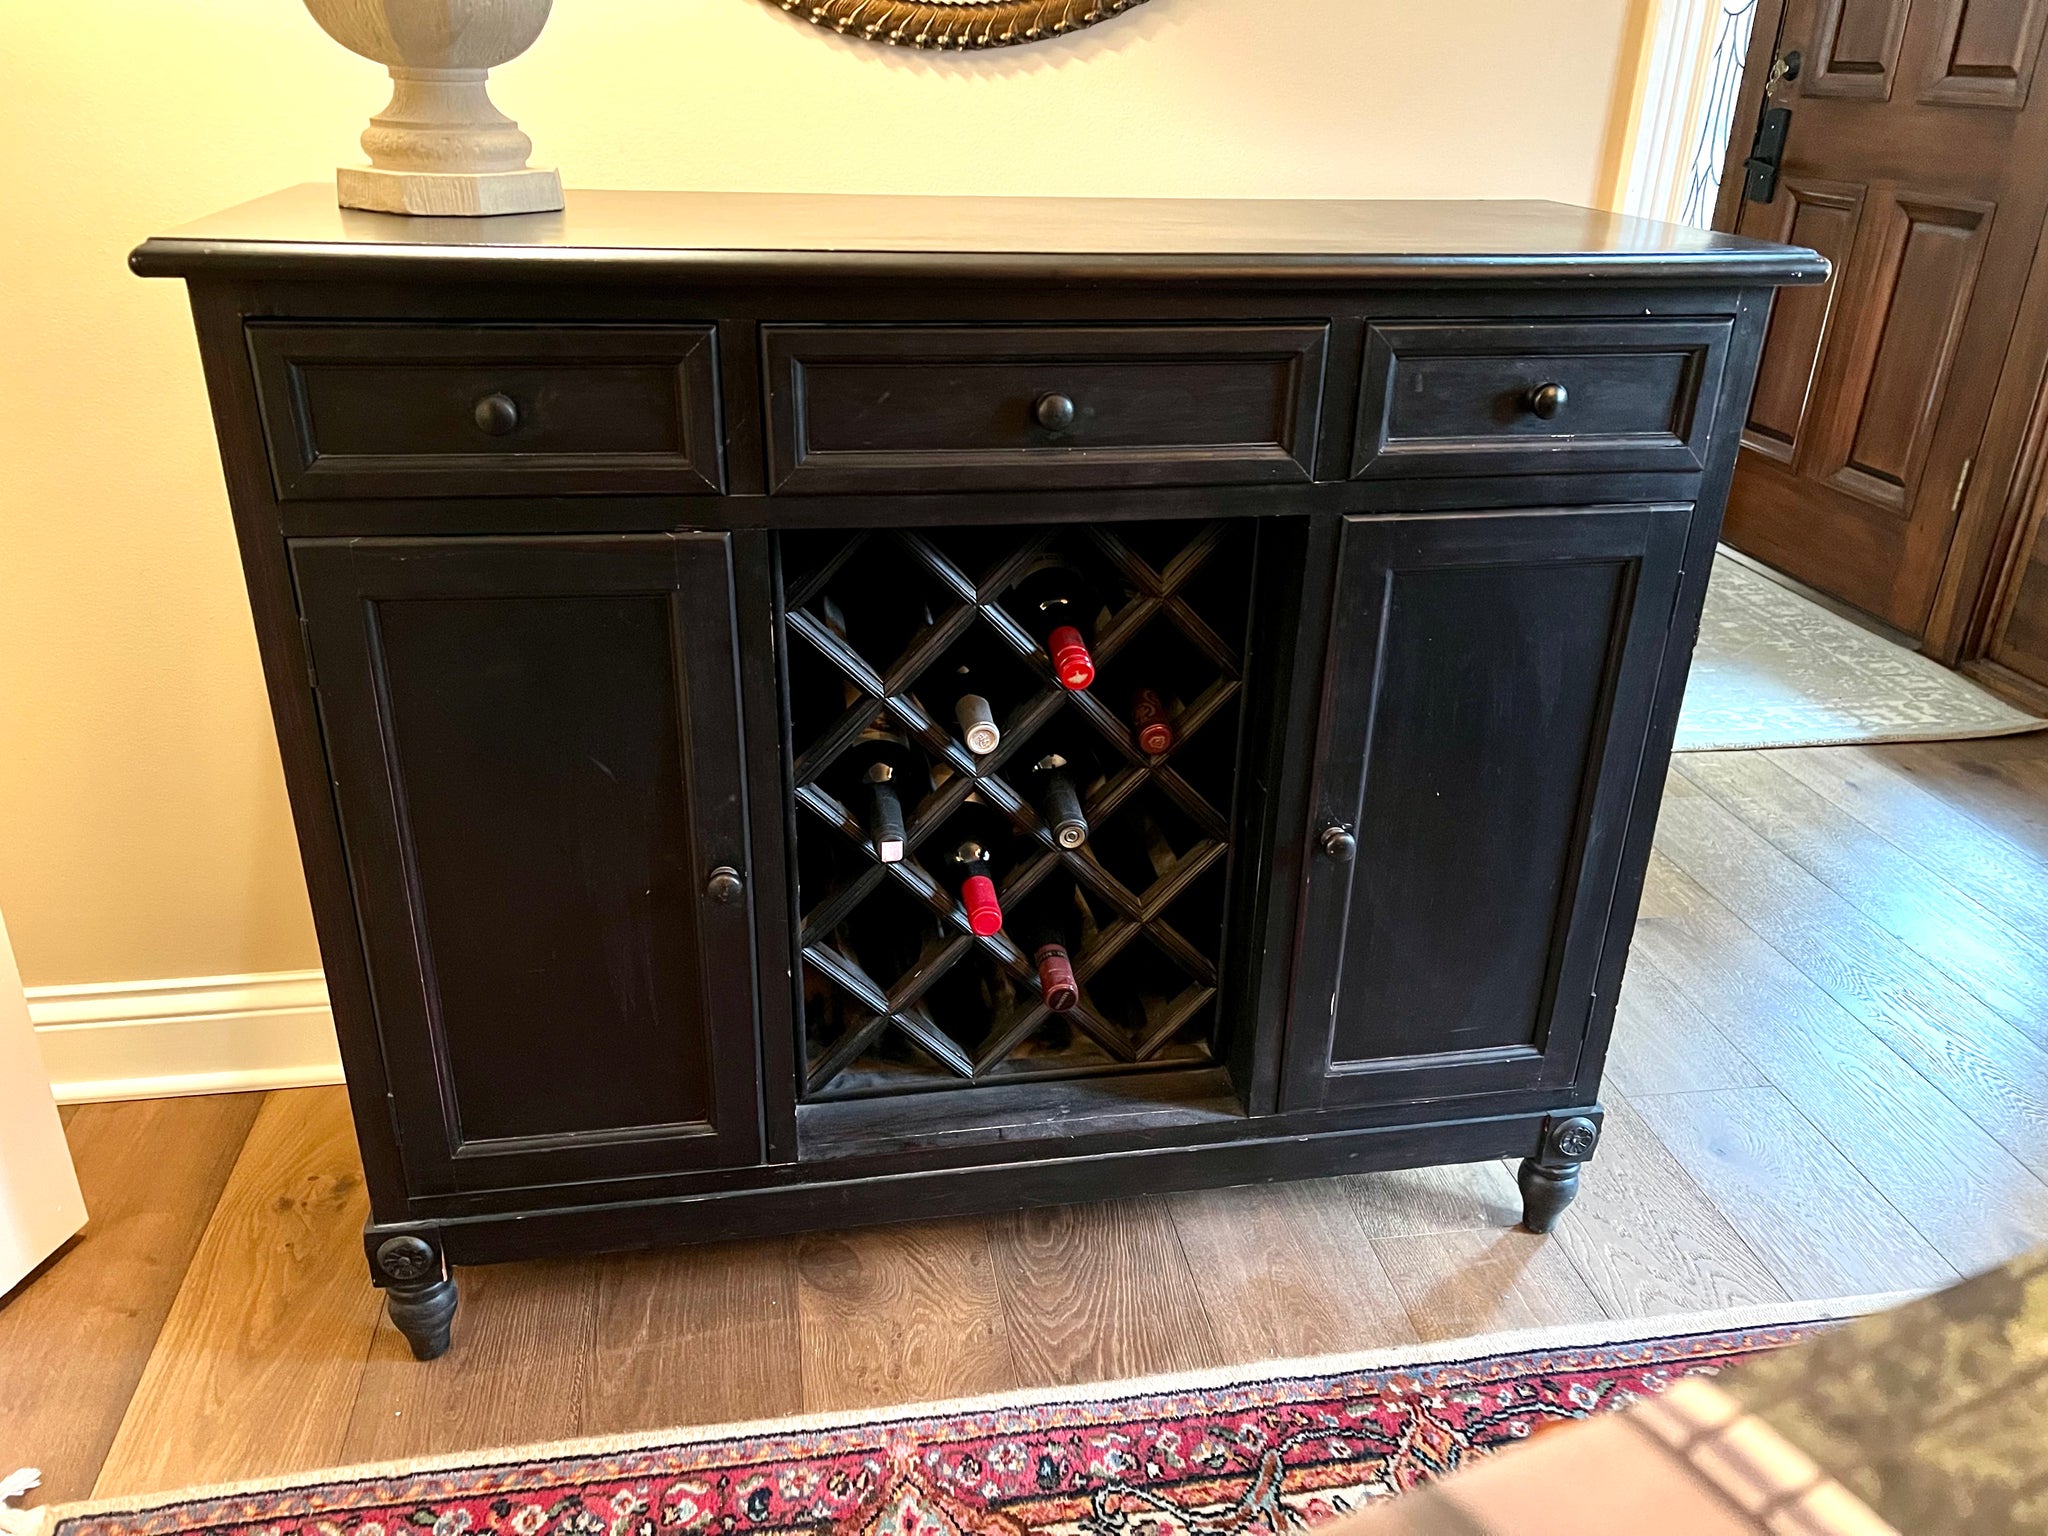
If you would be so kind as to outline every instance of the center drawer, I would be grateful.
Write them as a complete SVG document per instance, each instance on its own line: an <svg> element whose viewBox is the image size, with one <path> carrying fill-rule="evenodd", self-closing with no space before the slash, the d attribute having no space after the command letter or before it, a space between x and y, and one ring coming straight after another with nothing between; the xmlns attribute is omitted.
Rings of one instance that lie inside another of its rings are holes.
<svg viewBox="0 0 2048 1536"><path fill-rule="evenodd" d="M770 433L771 489L778 492L926 491L1299 482L1313 478L1328 326L1320 322L1296 324L1018 327L770 325L762 330Z"/></svg>

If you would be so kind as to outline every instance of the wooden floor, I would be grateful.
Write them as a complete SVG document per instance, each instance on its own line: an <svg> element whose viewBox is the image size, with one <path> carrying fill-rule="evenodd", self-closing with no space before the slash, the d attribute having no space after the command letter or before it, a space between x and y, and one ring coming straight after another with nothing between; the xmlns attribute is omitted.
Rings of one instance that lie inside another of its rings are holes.
<svg viewBox="0 0 2048 1536"><path fill-rule="evenodd" d="M648 1255L465 1270L453 1353L431 1367L413 1364L366 1281L359 1245L365 1200L338 1089L82 1107L67 1119L94 1219L88 1235L0 1307L0 1467L40 1464L53 1500L514 1442L1066 1383L1613 1315L1640 1315L1936 1285L2048 1237L2048 736L1985 742L1691 756L1673 774L1617 1030L1606 1137L1579 1200L1549 1240L1518 1233L1510 1172L1502 1164L1209 1193Z"/></svg>

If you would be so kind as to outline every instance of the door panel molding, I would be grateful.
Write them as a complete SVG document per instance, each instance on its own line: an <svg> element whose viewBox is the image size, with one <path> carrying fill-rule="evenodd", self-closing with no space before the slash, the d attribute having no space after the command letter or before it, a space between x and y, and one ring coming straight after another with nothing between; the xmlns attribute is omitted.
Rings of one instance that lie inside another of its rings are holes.
<svg viewBox="0 0 2048 1536"><path fill-rule="evenodd" d="M1928 104L1993 108L2016 112L2025 108L2048 14L2048 0L2008 0L1998 5L1986 0L1945 0L1923 73L1919 101Z"/></svg>
<svg viewBox="0 0 2048 1536"><path fill-rule="evenodd" d="M1831 333L1838 295L1849 278L1848 268L1860 229L1867 188L1864 183L1788 177L1781 181L1781 196L1769 204L1745 204L1741 233L1811 246L1829 259L1835 270L1824 285L1780 292L1772 310L1743 439L1744 448L1787 464L1795 458Z"/></svg>
<svg viewBox="0 0 2048 1536"><path fill-rule="evenodd" d="M1898 58L1910 9L1910 0L1821 0L1813 31L1806 72L1800 81L1802 95L1887 101L1892 94Z"/></svg>
<svg viewBox="0 0 2048 1536"><path fill-rule="evenodd" d="M1994 203L1929 190L1878 188L1873 200L1870 239L1858 259L1858 328L1843 338L1844 363L1831 392L1832 408L1815 440L1810 472L1833 489L1902 520L1910 515L1944 403L1951 370L1995 213Z"/></svg>

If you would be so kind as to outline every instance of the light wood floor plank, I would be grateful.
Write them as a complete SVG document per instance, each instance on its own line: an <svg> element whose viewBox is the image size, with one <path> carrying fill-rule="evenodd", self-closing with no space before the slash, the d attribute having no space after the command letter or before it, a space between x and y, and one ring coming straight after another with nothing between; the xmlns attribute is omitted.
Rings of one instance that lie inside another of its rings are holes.
<svg viewBox="0 0 2048 1536"><path fill-rule="evenodd" d="M1881 759L1903 771L2001 837L2048 859L2048 735L2036 734L1969 742L1895 744L1871 749Z"/></svg>
<svg viewBox="0 0 2048 1536"><path fill-rule="evenodd" d="M1622 985L1604 1081L1630 1099L1649 1094L1759 1086L1768 1081L1763 1073L1664 973L1649 965L1639 965L1632 956Z"/></svg>
<svg viewBox="0 0 2048 1536"><path fill-rule="evenodd" d="M345 1098L340 1089L308 1089L268 1094L207 1227L94 1488L100 1497L330 1466L338 1461L381 1306L381 1296L370 1284L360 1242L367 1206Z"/></svg>
<svg viewBox="0 0 2048 1536"><path fill-rule="evenodd" d="M1544 1325L1599 1320L1608 1314L1563 1247L1552 1240L1515 1229L1435 1233L1375 1242L1374 1247L1406 1305L1416 1333L1428 1341Z"/></svg>
<svg viewBox="0 0 2048 1536"><path fill-rule="evenodd" d="M1182 1250L1199 1282L1199 1293L1221 1360L1250 1361L1374 1349L1416 1338L1404 1304L1363 1233L1344 1179L1318 1181L1194 1192L1169 1197L1168 1205Z"/></svg>
<svg viewBox="0 0 2048 1536"><path fill-rule="evenodd" d="M386 1318L379 1321L338 1459L343 1462L383 1461L431 1455L478 1446L513 1446L583 1435L592 1421L585 1411L593 1358L599 1265L596 1259L572 1259L475 1267L460 1272L461 1299L448 1354L425 1366Z"/></svg>
<svg viewBox="0 0 2048 1536"><path fill-rule="evenodd" d="M600 1269L595 1350L588 1381L589 1422L613 1431L791 1416L804 1410L796 1239L778 1238L607 1258Z"/></svg>
<svg viewBox="0 0 2048 1536"><path fill-rule="evenodd" d="M88 1496L262 1100L261 1093L79 1106L66 1128L90 1218L85 1233L0 1308L0 1458L40 1466L44 1481L36 1499L46 1504Z"/></svg>
<svg viewBox="0 0 2048 1536"><path fill-rule="evenodd" d="M1943 798L1883 755L1881 748L1842 747L1775 751L1761 755L1864 823L2015 929L2038 937L2048 934L2048 858L2007 839Z"/></svg>
<svg viewBox="0 0 2048 1536"><path fill-rule="evenodd" d="M1785 1292L1713 1202L1621 1096L1610 1095L1601 1143L1583 1172L1580 1192L1552 1235L1610 1316L1629 1317L1707 1310L1786 1299Z"/></svg>
<svg viewBox="0 0 2048 1536"><path fill-rule="evenodd" d="M1021 1384L1071 1384L1192 1369L1223 1357L1210 1326L1200 1291L1163 1200L1136 1199L1087 1205L1026 1210L991 1220L992 1248Z"/></svg>
<svg viewBox="0 0 2048 1536"><path fill-rule="evenodd" d="M1682 776L1673 775L1660 820L1657 846L1678 866L1930 1079L1941 1084L1978 1124L2039 1175L2048 1170L2048 1051L1903 945Z"/></svg>
<svg viewBox="0 0 2048 1536"><path fill-rule="evenodd" d="M1521 1199L1512 1174L1497 1161L1359 1174L1343 1181L1365 1235L1373 1241L1456 1232L1502 1229L1515 1226L1520 1221Z"/></svg>
<svg viewBox="0 0 2048 1536"><path fill-rule="evenodd" d="M797 1244L799 1326L804 1407L816 1411L981 1394L1003 1390L1018 1374L985 1225L978 1220L958 1220L806 1235Z"/></svg>
<svg viewBox="0 0 2048 1536"><path fill-rule="evenodd" d="M1634 1106L1794 1299L1818 1299L1940 1286L1958 1279L1957 1271L1772 1087L1652 1096Z"/></svg>
<svg viewBox="0 0 2048 1536"><path fill-rule="evenodd" d="M1659 853L1651 861L1648 882L1664 915L1639 921L1630 967L1663 972L1713 1020L1863 1175L1877 1185L1951 1264L1966 1273L1988 1268L2048 1238L2048 1186L1974 1123L1968 1115L1816 984Z"/></svg>
<svg viewBox="0 0 2048 1536"><path fill-rule="evenodd" d="M1869 919L2038 1042L2048 1039L2048 949L1943 880L1927 863L1902 850L1772 762L1744 753L1715 753L1680 759L1680 772Z"/></svg>

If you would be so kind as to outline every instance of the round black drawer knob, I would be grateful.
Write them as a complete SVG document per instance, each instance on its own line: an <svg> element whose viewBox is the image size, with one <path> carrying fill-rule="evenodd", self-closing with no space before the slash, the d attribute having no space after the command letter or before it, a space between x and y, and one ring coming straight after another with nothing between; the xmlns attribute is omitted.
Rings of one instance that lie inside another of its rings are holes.
<svg viewBox="0 0 2048 1536"><path fill-rule="evenodd" d="M512 432L519 425L519 410L515 401L501 391L482 396L475 404L473 415L477 427L486 434L493 436L503 436Z"/></svg>
<svg viewBox="0 0 2048 1536"><path fill-rule="evenodd" d="M1064 394L1050 392L1040 397L1035 404L1034 411L1035 418L1042 427L1050 431L1059 431L1070 427L1075 420L1076 408L1072 399Z"/></svg>
<svg viewBox="0 0 2048 1536"><path fill-rule="evenodd" d="M722 864L712 871L707 882L706 893L713 901L721 905L730 904L739 897L743 889L743 881L739 872L732 866Z"/></svg>
<svg viewBox="0 0 2048 1536"><path fill-rule="evenodd" d="M1544 420L1551 420L1558 416L1568 402L1568 391L1561 383L1545 382L1528 391L1527 400L1528 409L1537 417Z"/></svg>
<svg viewBox="0 0 2048 1536"><path fill-rule="evenodd" d="M1330 825L1323 830L1320 840L1321 846L1326 856L1335 862L1348 863L1354 858L1356 851L1356 838L1350 829L1339 825Z"/></svg>

